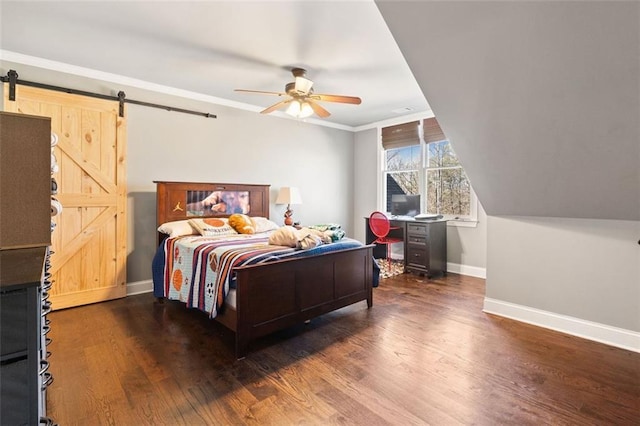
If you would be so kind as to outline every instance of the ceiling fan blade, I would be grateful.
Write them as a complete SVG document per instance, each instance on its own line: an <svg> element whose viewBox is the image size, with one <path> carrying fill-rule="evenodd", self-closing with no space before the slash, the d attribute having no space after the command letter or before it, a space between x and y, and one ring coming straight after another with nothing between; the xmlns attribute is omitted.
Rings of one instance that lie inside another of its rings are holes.
<svg viewBox="0 0 640 426"><path fill-rule="evenodd" d="M361 99L358 97L338 95L326 94L315 94L311 95L311 99L322 101L333 102L353 104L361 104Z"/></svg>
<svg viewBox="0 0 640 426"><path fill-rule="evenodd" d="M257 90L239 89L234 89L234 91L238 92L242 92L259 94L274 95L281 96L285 96L288 94L281 92L261 91Z"/></svg>
<svg viewBox="0 0 640 426"><path fill-rule="evenodd" d="M307 101L313 110L319 117L324 118L325 118L331 115L328 111L318 104L310 99L307 100Z"/></svg>
<svg viewBox="0 0 640 426"><path fill-rule="evenodd" d="M293 99L288 99L279 102L265 109L260 112L262 114L268 114L284 106L289 103Z"/></svg>

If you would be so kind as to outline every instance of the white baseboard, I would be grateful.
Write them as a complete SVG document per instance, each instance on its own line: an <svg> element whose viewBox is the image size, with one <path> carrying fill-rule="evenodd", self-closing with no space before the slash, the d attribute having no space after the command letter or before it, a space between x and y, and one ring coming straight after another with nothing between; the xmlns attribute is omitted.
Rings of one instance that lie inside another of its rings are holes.
<svg viewBox="0 0 640 426"><path fill-rule="evenodd" d="M640 333L628 330L550 312L485 297L483 311L489 313L568 334L628 350L640 353Z"/></svg>
<svg viewBox="0 0 640 426"><path fill-rule="evenodd" d="M447 272L450 272L462 275L471 276L486 279L486 268L482 268L473 266L464 265L453 263L447 263Z"/></svg>
<svg viewBox="0 0 640 426"><path fill-rule="evenodd" d="M153 291L153 280L143 280L145 281L140 281L126 284L127 290L127 296L151 292Z"/></svg>

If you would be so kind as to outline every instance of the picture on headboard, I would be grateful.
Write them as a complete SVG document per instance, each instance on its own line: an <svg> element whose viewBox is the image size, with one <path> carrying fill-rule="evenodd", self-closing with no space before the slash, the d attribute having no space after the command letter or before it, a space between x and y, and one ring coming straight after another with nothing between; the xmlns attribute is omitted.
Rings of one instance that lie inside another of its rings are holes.
<svg viewBox="0 0 640 426"><path fill-rule="evenodd" d="M249 191L195 191L187 190L187 207L186 216L190 217L199 216L207 216L213 214L230 214L239 213L248 214L250 211L250 196Z"/></svg>

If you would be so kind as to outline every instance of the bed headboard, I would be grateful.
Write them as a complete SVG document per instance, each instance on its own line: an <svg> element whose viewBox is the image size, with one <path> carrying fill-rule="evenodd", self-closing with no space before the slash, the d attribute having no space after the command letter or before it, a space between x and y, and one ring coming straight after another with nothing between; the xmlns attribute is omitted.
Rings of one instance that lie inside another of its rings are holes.
<svg viewBox="0 0 640 426"><path fill-rule="evenodd" d="M195 218L218 217L227 217L231 214L243 212L251 216L269 217L269 191L270 185L246 184L208 183L153 181L157 186L157 226L167 222Z"/></svg>

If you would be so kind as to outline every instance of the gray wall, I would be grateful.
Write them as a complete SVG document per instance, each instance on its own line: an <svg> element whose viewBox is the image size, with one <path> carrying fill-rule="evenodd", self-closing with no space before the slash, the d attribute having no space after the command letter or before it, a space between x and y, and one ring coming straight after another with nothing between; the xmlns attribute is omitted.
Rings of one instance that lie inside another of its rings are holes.
<svg viewBox="0 0 640 426"><path fill-rule="evenodd" d="M131 219L136 220L138 209L155 211L154 180L271 184L271 216L276 222L282 224L285 206L274 204L279 188L283 186L298 186L304 203L292 206L295 220L305 224L333 222L340 223L349 235L353 234L350 211L352 191L353 134L349 132L283 119L265 116L235 109L167 99L166 103L175 104L179 102L183 107L205 110L215 108L216 120L130 105L128 115L128 186L133 208ZM132 255L136 253L138 244L144 243L140 254L129 260L129 282L149 278L147 271L135 275L137 263L148 264L149 246L152 241L148 235L154 235L155 215L133 224L135 243Z"/></svg>
<svg viewBox="0 0 640 426"><path fill-rule="evenodd" d="M487 296L504 301L625 329L640 331L640 252L637 241L631 239L640 235L640 222L580 219L524 217L495 217L489 216L488 250L490 254L487 267Z"/></svg>
<svg viewBox="0 0 640 426"><path fill-rule="evenodd" d="M127 125L128 238L127 283L151 279L150 267L156 244L155 187L154 180L271 184L271 218L282 224L285 206L274 204L279 188L283 186L298 186L303 199L303 205L293 206L295 220L305 224L333 222L342 224L348 235L353 235L352 211L353 185L353 133L281 118L149 92L129 87L116 87L112 84L22 65L0 62L0 71L4 76L9 69L16 69L21 79L46 83L112 95L123 89L128 98L217 114L217 120L128 104Z"/></svg>
<svg viewBox="0 0 640 426"><path fill-rule="evenodd" d="M478 207L477 223L476 227L464 227L448 226L447 231L447 254L449 263L453 263L467 267L481 268L486 270L487 266L487 241L488 219L485 211L479 202ZM472 271L468 271L473 275Z"/></svg>
<svg viewBox="0 0 640 426"><path fill-rule="evenodd" d="M512 215L630 220L640 220L640 21L640 2L595 1L591 2L560 1L554 2L523 1L502 2L378 2L379 7L421 88L462 163L488 215Z"/></svg>
<svg viewBox="0 0 640 426"><path fill-rule="evenodd" d="M379 184L378 179L378 153L376 148L377 134L378 130L375 128L355 133L353 174L354 176L354 200L353 221L356 226L354 234L356 239L365 242L366 236L366 228L364 218L369 216L373 211L377 210L377 197Z"/></svg>
<svg viewBox="0 0 640 426"><path fill-rule="evenodd" d="M640 332L640 244L640 106L640 2L389 2L376 2L440 123L449 137L489 216L487 259L487 299L503 301L614 327ZM525 218L508 216L539 216Z"/></svg>

